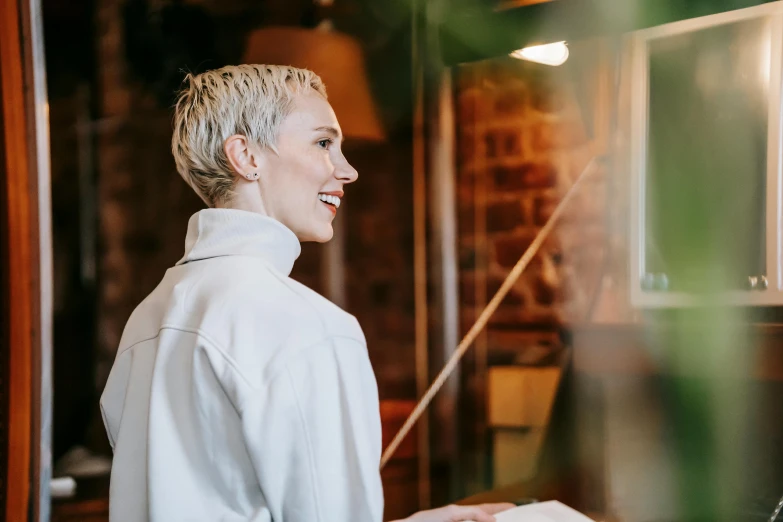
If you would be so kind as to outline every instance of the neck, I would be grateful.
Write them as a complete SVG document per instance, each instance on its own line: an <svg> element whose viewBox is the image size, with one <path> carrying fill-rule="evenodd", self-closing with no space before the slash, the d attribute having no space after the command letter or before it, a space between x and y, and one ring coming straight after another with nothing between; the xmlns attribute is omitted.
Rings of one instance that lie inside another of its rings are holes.
<svg viewBox="0 0 783 522"><path fill-rule="evenodd" d="M247 191L236 191L229 201L220 203L215 206L215 208L226 209L233 209L251 212L268 217L272 217L268 211L266 206L263 200L258 193L248 194Z"/></svg>

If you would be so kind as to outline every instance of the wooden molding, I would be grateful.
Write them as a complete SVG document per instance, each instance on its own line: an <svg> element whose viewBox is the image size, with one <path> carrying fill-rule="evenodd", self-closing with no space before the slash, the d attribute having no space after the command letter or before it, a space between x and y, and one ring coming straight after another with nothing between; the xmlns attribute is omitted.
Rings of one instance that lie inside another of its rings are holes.
<svg viewBox="0 0 783 522"><path fill-rule="evenodd" d="M25 521L28 517L30 481L32 405L32 366L34 314L37 307L33 292L33 281L37 280L34 263L29 156L23 59L21 45L19 4L14 0L0 2L0 90L2 94L2 142L4 163L2 167L5 200L0 203L7 229L3 236L8 244L3 246L4 295L7 331L3 349L7 351L8 376L7 417L7 446L1 450L6 452L5 489L5 521Z"/></svg>

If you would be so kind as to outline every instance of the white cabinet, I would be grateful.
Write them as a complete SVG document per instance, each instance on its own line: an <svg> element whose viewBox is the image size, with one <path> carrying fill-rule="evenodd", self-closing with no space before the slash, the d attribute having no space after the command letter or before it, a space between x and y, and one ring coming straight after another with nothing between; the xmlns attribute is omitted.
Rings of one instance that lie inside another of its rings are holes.
<svg viewBox="0 0 783 522"><path fill-rule="evenodd" d="M631 161L631 295L633 304L642 307L686 306L719 303L739 305L783 305L781 218L781 71L783 32L783 3L775 3L661 26L637 32L629 37L631 61L631 115L630 119Z"/></svg>

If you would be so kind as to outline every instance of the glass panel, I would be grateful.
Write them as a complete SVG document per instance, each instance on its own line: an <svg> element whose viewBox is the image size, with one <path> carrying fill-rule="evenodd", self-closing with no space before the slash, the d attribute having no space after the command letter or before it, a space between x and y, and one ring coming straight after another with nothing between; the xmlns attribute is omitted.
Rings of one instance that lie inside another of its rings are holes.
<svg viewBox="0 0 783 522"><path fill-rule="evenodd" d="M769 20L755 19L658 39L649 43L649 132L645 184L645 273L642 284L647 289L687 291L718 291L748 288L749 277L766 275L765 215L767 124L771 42Z"/></svg>

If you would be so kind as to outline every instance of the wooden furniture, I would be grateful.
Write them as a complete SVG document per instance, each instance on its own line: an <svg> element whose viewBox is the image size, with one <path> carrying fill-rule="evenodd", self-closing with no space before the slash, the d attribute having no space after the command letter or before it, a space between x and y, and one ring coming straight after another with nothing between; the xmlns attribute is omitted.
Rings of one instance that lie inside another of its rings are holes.
<svg viewBox="0 0 783 522"><path fill-rule="evenodd" d="M109 508L108 499L95 499L65 504L57 504L53 505L51 522L109 522Z"/></svg>
<svg viewBox="0 0 783 522"><path fill-rule="evenodd" d="M783 482L783 404L778 400L783 389L783 324L739 322L740 309L734 309L736 320L704 320L704 310L687 321L680 316L652 317L646 325L580 325L572 328L571 363L559 388L539 470L532 479L464 499L460 503L519 500L525 498L560 500L597 520L679 520L717 519L722 506L712 502L716 477L726 476L722 459L716 457L716 441L728 429L732 435L731 456L742 459L737 471L740 482L730 508L742 520L762 520L748 513L756 504L772 508L783 491L777 491ZM765 320L775 319L780 313L771 309Z"/></svg>
<svg viewBox="0 0 783 522"><path fill-rule="evenodd" d="M615 507L615 514L622 519L686 520L731 518L746 520L766 520L783 491L783 405L779 399L783 389L783 325L747 322L748 311L737 308L711 309L649 316L646 325L586 325L574 329L574 375L578 382L590 384L595 391L585 408L596 406L601 413L592 420L601 426L602 439L589 439L605 456L592 472L603 480L602 502ZM719 503L715 489L731 483L728 494ZM753 506L768 506L761 515ZM767 320L780 313L772 310Z"/></svg>
<svg viewBox="0 0 783 522"><path fill-rule="evenodd" d="M492 441L492 484L498 487L530 479L535 475L541 451L546 435L551 412L561 375L560 366L528 366L514 365L491 367L488 372L488 418L487 422Z"/></svg>
<svg viewBox="0 0 783 522"><path fill-rule="evenodd" d="M4 520L24 522L32 512L32 520L48 520L49 446L48 434L51 411L49 388L51 316L50 238L48 192L48 142L40 6L37 1L9 0L0 3L0 501Z"/></svg>
<svg viewBox="0 0 783 522"><path fill-rule="evenodd" d="M52 513L51 522L109 522L109 476L88 479L78 479L76 493L74 497L66 499L55 499L52 503Z"/></svg>
<svg viewBox="0 0 783 522"><path fill-rule="evenodd" d="M3 327L2 354L2 444L2 461L3 469L1 494L7 520L25 520L28 504L31 409L31 384L32 340L29 335L33 324L34 300L29 283L32 278L31 258L33 249L29 239L30 227L28 150L24 93L22 52L20 44L19 12L17 2L9 1L0 6L0 88L2 92L2 109L0 116L2 186L2 261L3 319L0 323Z"/></svg>
<svg viewBox="0 0 783 522"><path fill-rule="evenodd" d="M564 363L557 375L547 376L553 369L539 368L544 384L543 396L552 394L556 397L549 409L528 409L526 414L520 417L521 408L517 405L517 414L509 417L510 411L504 415L490 414L497 422L498 418L513 419L531 419L524 421L539 425L538 429L544 430L540 448L534 448L538 454L536 464L525 479L500 485L490 490L460 500L457 504L467 504L489 502L519 502L527 499L546 500L558 500L585 513L605 513L605 507L602 502L603 485L594 478L600 475L600 468L597 464L603 458L599 448L586 449L575 436L578 417L576 407L578 403L572 364L567 363L570 359L567 352L563 358ZM519 459L521 463L529 460L529 456L509 455L508 459ZM600 440L602 436L599 430L592 426L591 436Z"/></svg>

